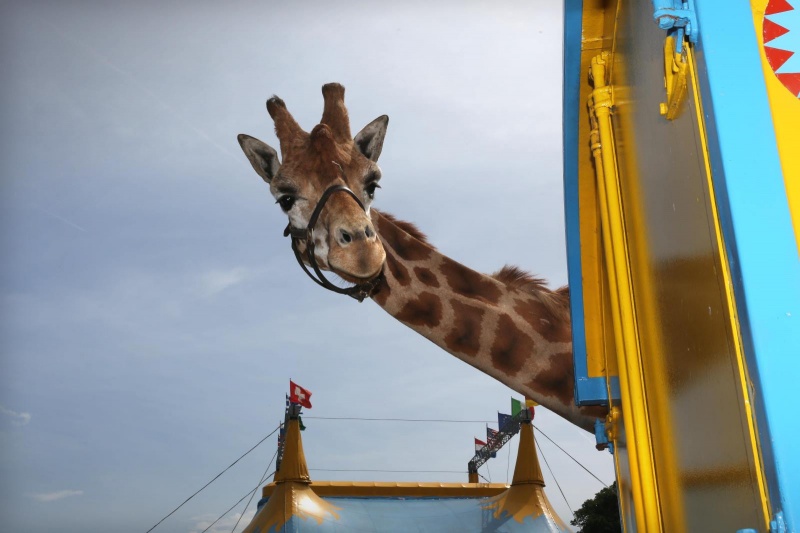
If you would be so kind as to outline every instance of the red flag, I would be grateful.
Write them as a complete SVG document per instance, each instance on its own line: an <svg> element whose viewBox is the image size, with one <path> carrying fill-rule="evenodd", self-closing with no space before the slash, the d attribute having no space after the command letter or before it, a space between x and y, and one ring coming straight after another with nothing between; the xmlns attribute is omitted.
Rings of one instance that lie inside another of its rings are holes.
<svg viewBox="0 0 800 533"><path fill-rule="evenodd" d="M535 416L535 406L538 405L537 403L532 400L528 399L525 400L526 406L529 409L530 413L531 420L533 420Z"/></svg>
<svg viewBox="0 0 800 533"><path fill-rule="evenodd" d="M290 402L299 404L309 409L313 407L310 402L311 392L296 384L290 380Z"/></svg>
<svg viewBox="0 0 800 533"><path fill-rule="evenodd" d="M486 443L482 441L477 438L474 438L475 444L475 450L476 452L480 450L485 446L486 446Z"/></svg>

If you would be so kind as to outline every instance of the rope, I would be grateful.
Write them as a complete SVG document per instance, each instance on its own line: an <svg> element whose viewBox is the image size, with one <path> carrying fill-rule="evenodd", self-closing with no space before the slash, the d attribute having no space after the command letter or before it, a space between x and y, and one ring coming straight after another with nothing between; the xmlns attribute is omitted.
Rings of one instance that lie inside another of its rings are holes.
<svg viewBox="0 0 800 533"><path fill-rule="evenodd" d="M250 493L250 497L245 507L242 512L239 516L234 526L231 531L231 533L234 533L251 502L253 497L261 485L268 476L268 471L272 464L272 462L277 455L278 451L276 448L276 451L266 468L262 475L260 480L255 489Z"/></svg>
<svg viewBox="0 0 800 533"><path fill-rule="evenodd" d="M434 419L381 418L359 417L335 417L313 416L306 416L307 419L330 420L370 421L412 422L451 423L491 423L495 421L477 420ZM532 426L562 452L605 487L609 486L578 460L563 448L538 427L534 425ZM382 472L419 472L423 473L434 472L442 472L446 473L451 471L402 471L380 470ZM507 469L507 481L510 470L510 451L509 449ZM328 470L331 471L371 471L369 470Z"/></svg>
<svg viewBox="0 0 800 533"><path fill-rule="evenodd" d="M377 418L355 417L329 417L305 416L303 417L307 419L332 420L344 420L367 421L382 421L405 422L425 422L448 423L492 423L497 421L477 420L464 420L442 419L416 419L394 418Z"/></svg>
<svg viewBox="0 0 800 533"><path fill-rule="evenodd" d="M343 472L375 472L398 473L454 473L463 474L467 471L459 470L455 471L451 470L395 470L373 469L338 469L316 468L309 468L309 470L314 471Z"/></svg>
<svg viewBox="0 0 800 533"><path fill-rule="evenodd" d="M507 469L506 480L506 484L508 484L509 475L510 467L510 448L511 447L507 448Z"/></svg>
<svg viewBox="0 0 800 533"><path fill-rule="evenodd" d="M150 533L152 531L169 517L213 482L261 444L268 438L274 434L280 427L280 425L269 434L262 439L236 460L202 487L184 501L149 529L148 529L146 533Z"/></svg>
<svg viewBox="0 0 800 533"><path fill-rule="evenodd" d="M538 442L535 439L535 443L538 450L547 467L547 468L554 480L570 512L574 518L575 516L573 511L570 506L568 501L555 476L546 459Z"/></svg>
<svg viewBox="0 0 800 533"><path fill-rule="evenodd" d="M489 423L495 421L478 420L428 419L387 418L306 416L307 419L328 420L373 421L406 422L417 423L421 422L440 423ZM251 452L280 429L280 425L253 446L218 474L160 520L145 533L150 533L157 527ZM313 468L314 471L344 472L374 472L397 473L451 473L464 474L462 470L394 470L372 469L337 469ZM250 497L234 528L233 533L250 504L256 491L269 475L264 475L256 487L245 495L230 508L213 522L203 533L207 531L222 518L246 498ZM538 427L532 426L542 435L605 487L609 486L559 445ZM574 517L574 513L569 505L564 493L550 468L538 442L534 441L567 506ZM510 469L510 449L507 456L507 483ZM277 454L277 449L267 468L269 469ZM478 472L479 476L488 482L492 481ZM487 474L492 477L487 464Z"/></svg>
<svg viewBox="0 0 800 533"><path fill-rule="evenodd" d="M226 511L221 515L204 530L200 533L206 533L214 525L221 519L231 511L234 507L240 503L247 497L257 489L272 473L269 474L263 477L257 486L241 498ZM277 449L270 463L271 464L277 454Z"/></svg>
<svg viewBox="0 0 800 533"><path fill-rule="evenodd" d="M449 423L492 423L495 421L477 420L434 419L417 419L395 418L380 418L358 417L335 417L313 416L306 416L307 419L330 420L370 421L414 422ZM533 427L553 444L561 451L604 486L604 488L609 486L545 433L538 427L534 425ZM508 470L510 470L510 464Z"/></svg>
<svg viewBox="0 0 800 533"><path fill-rule="evenodd" d="M576 459L554 441L542 431L542 430L535 426L532 426L559 449L569 457L605 487L607 488L609 486L605 483L598 477Z"/></svg>

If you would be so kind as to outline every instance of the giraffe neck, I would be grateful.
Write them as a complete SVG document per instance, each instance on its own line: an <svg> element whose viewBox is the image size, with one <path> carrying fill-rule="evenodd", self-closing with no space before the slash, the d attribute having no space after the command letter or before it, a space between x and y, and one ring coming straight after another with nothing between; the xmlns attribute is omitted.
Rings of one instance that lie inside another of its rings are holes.
<svg viewBox="0 0 800 533"><path fill-rule="evenodd" d="M370 213L387 255L383 281L372 296L373 300L398 320L455 356L587 431L593 431L595 417L604 416L604 408L575 406L571 332L568 305L565 298L539 285L506 283L494 278L474 271L443 255L431 246L409 226L373 209Z"/></svg>

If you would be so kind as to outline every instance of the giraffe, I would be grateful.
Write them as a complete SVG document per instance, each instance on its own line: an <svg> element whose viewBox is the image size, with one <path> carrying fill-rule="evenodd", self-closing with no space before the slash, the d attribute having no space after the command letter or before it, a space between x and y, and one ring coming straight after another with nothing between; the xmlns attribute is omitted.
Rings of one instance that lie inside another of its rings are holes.
<svg viewBox="0 0 800 533"><path fill-rule="evenodd" d="M324 109L320 123L307 133L296 122L281 99L275 95L267 101L267 109L274 123L282 154L256 138L241 133L237 139L256 173L261 176L290 222L285 234L292 234L298 262L318 265L320 270L333 272L343 279L367 287L361 297L368 296L393 317L458 358L589 432L593 431L595 418L606 416L605 407L579 407L574 404L574 385L568 287L550 291L542 281L514 267L505 267L491 276L477 272L441 254L415 226L371 207L382 175L377 161L381 153L388 122L386 114L375 119L352 138L343 85L332 83L322 86ZM304 230L311 222L313 233Z"/></svg>

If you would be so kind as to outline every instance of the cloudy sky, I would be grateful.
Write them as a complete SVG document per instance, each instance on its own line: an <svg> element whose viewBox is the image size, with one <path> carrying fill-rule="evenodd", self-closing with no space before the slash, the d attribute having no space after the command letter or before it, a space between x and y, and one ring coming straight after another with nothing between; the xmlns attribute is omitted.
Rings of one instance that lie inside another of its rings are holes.
<svg viewBox="0 0 800 533"><path fill-rule="evenodd" d="M307 130L317 123L322 111L321 84L333 81L344 83L354 131L382 113L392 118L380 163L384 177L375 206L418 224L442 252L487 273L512 262L545 277L555 286L566 283L561 177L561 5L544 0L479 2L197 2L105 2L100 1L0 2L0 177L0 313L0 528L6 531L144 532L278 425L290 376L315 394L303 439L313 479L466 481L466 464L486 424L341 421L330 417L490 420L509 408L510 390L462 363L392 319L378 307L324 291L304 276L281 233L286 220L237 146L236 134L247 133L278 146L263 103L277 93ZM276 449L272 437L157 528L157 532L200 532L258 483ZM594 451L593 438L540 408L536 424L608 483L614 479L610 455ZM602 486L544 439L541 447L573 510ZM514 464L516 439L480 473L495 482L506 482ZM572 517L544 464L549 497L565 521ZM243 502L210 531L230 531ZM238 530L252 517L254 500Z"/></svg>

